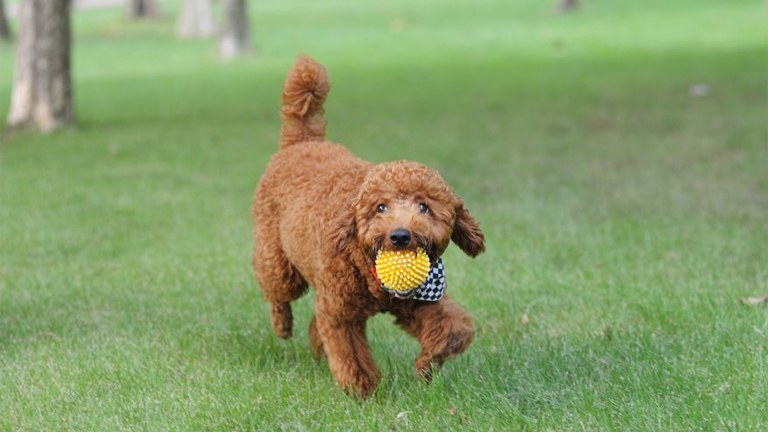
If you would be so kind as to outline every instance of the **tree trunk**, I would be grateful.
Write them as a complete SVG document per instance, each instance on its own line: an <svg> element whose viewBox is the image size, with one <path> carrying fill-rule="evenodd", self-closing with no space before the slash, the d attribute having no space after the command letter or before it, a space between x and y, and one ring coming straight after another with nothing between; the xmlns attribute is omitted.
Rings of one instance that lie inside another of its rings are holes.
<svg viewBox="0 0 768 432"><path fill-rule="evenodd" d="M12 37L5 10L4 0L0 0L0 41L10 41Z"/></svg>
<svg viewBox="0 0 768 432"><path fill-rule="evenodd" d="M557 12L562 13L573 11L577 9L580 5L580 0L559 0L556 9Z"/></svg>
<svg viewBox="0 0 768 432"><path fill-rule="evenodd" d="M223 7L222 25L219 40L219 55L225 58L233 58L250 51L250 34L249 21L247 11L247 0L223 0L222 9Z"/></svg>
<svg viewBox="0 0 768 432"><path fill-rule="evenodd" d="M11 105L7 122L11 127L29 125L47 132L73 123L72 89L70 71L70 8L71 0L21 0L18 6L18 18L19 26L14 81L11 99Z"/></svg>
<svg viewBox="0 0 768 432"><path fill-rule="evenodd" d="M125 0L125 14L128 19L137 19L153 17L158 15L159 11L157 3L157 0Z"/></svg>
<svg viewBox="0 0 768 432"><path fill-rule="evenodd" d="M183 0L180 16L176 30L177 36L184 38L203 38L211 36L214 30L212 15L211 0Z"/></svg>

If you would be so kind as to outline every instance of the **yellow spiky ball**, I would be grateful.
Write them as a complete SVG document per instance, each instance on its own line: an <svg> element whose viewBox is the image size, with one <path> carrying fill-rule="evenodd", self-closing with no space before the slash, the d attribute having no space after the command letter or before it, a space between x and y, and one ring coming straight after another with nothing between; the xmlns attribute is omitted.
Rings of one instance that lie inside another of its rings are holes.
<svg viewBox="0 0 768 432"><path fill-rule="evenodd" d="M430 267L430 261L428 256L424 250L420 248L415 251L407 250L388 250L380 251L376 258L375 265L376 273L383 284L388 288L400 291L405 291L414 289L424 283L429 273Z"/></svg>

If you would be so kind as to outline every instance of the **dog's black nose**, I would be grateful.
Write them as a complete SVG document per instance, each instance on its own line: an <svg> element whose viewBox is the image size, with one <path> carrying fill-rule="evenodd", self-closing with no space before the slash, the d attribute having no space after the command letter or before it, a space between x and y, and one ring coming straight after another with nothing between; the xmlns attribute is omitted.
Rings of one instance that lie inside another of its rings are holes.
<svg viewBox="0 0 768 432"><path fill-rule="evenodd" d="M401 228L399 228L392 231L389 236L391 241L394 246L407 246L411 239L411 234L409 230Z"/></svg>

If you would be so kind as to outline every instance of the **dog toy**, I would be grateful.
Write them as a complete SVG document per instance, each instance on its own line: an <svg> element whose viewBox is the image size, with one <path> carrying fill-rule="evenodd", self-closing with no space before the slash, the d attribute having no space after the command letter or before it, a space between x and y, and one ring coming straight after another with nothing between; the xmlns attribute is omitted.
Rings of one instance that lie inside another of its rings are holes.
<svg viewBox="0 0 768 432"><path fill-rule="evenodd" d="M378 277L382 284L391 289L399 291L406 291L415 289L425 282L430 270L430 261L428 256L424 250L420 248L415 251L407 250L388 250L380 251L377 256L375 262L375 270Z"/></svg>

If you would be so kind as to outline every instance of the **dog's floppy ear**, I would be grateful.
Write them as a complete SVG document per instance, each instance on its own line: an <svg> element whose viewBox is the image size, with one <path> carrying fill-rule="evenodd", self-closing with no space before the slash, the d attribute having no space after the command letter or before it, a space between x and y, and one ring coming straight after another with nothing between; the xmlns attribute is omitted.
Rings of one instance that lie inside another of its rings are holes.
<svg viewBox="0 0 768 432"><path fill-rule="evenodd" d="M328 239L334 254L339 254L344 251L355 238L357 234L357 230L354 206L347 209L332 222L332 227Z"/></svg>
<svg viewBox="0 0 768 432"><path fill-rule="evenodd" d="M451 238L454 243L463 251L468 255L474 258L485 250L485 244L484 235L480 228L478 223L470 214L467 209L464 208L463 204L460 200L456 208L456 217Z"/></svg>

